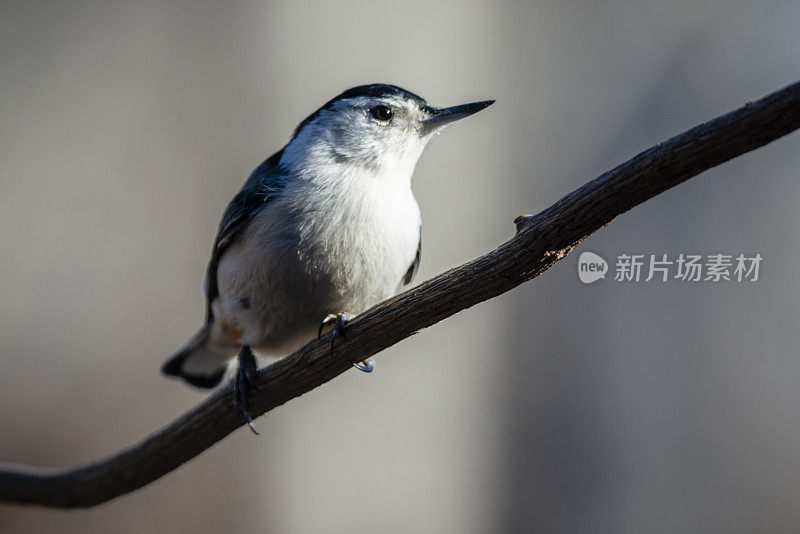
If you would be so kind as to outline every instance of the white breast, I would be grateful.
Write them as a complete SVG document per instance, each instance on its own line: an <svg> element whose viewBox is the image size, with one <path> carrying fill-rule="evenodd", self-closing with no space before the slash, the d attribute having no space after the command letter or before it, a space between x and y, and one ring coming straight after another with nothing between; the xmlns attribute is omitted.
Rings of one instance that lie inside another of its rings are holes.
<svg viewBox="0 0 800 534"><path fill-rule="evenodd" d="M220 295L213 308L215 317L223 324L234 324L241 335L237 341L270 351L287 352L307 341L328 313L348 312L356 314L395 294L405 273L414 260L420 237L420 211L406 179L406 186L399 180L381 180L377 176L350 175L344 173L334 182L319 177L290 179L279 197L272 200L249 224L243 234L223 256L218 272Z"/></svg>
<svg viewBox="0 0 800 534"><path fill-rule="evenodd" d="M286 193L292 195L299 237L298 255L311 277L321 276L329 280L347 310L356 313L394 294L407 270L414 260L420 237L420 212L410 188L409 178L397 179L392 176L380 176L352 171L329 179L318 179L298 182L296 191Z"/></svg>

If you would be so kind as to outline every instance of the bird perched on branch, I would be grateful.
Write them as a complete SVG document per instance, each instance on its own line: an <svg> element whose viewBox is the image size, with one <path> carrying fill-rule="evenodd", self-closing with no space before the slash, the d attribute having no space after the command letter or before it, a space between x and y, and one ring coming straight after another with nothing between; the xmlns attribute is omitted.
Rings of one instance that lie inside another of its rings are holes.
<svg viewBox="0 0 800 534"><path fill-rule="evenodd" d="M304 345L326 325L333 325L331 349L337 336L344 336L347 318L393 295L412 281L419 265L421 248L421 216L409 182L417 161L431 137L453 121L472 115L493 103L486 101L439 109L430 106L421 97L393 85L371 84L345 90L302 121L286 146L258 166L224 212L214 244L205 282L207 301L205 325L163 365L162 371L205 389L220 383L232 358L238 354L238 368L234 381L234 401L254 431L247 397L257 367L253 348L273 356L287 355ZM369 360L354 365L364 371L372 371L373 362Z"/></svg>

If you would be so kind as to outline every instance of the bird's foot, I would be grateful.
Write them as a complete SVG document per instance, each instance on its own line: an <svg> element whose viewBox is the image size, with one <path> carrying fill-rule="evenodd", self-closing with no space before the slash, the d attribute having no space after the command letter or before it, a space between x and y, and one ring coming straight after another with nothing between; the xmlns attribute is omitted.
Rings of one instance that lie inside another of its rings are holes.
<svg viewBox="0 0 800 534"><path fill-rule="evenodd" d="M350 314L342 312L337 314L329 314L323 321L318 330L318 339L320 339L325 328L333 324L330 348L331 356L333 355L334 347L337 336L346 340L346 323L354 316ZM372 357L352 365L363 372L372 372L374 369L374 361Z"/></svg>
<svg viewBox="0 0 800 534"><path fill-rule="evenodd" d="M334 347L335 339L339 336L346 340L346 323L354 316L348 313L343 312L336 314L328 314L321 323L318 332L318 339L321 339L324 329L332 325L331 352L332 354Z"/></svg>
<svg viewBox="0 0 800 534"><path fill-rule="evenodd" d="M371 373L375 367L375 363L373 358L368 358L357 363L354 363L353 366L359 370L366 373Z"/></svg>
<svg viewBox="0 0 800 534"><path fill-rule="evenodd" d="M256 382L257 363L254 355L249 346L243 346L238 357L238 366L234 382L233 400L234 404L234 408L240 411L244 417L250 429L254 434L259 435L254 426L248 399L248 393L252 390L259 391Z"/></svg>

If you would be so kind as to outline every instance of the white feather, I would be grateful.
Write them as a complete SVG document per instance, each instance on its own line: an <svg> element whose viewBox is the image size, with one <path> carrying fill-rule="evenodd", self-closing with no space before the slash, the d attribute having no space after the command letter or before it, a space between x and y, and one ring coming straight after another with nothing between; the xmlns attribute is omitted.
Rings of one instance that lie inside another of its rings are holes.
<svg viewBox="0 0 800 534"><path fill-rule="evenodd" d="M382 124L369 117L367 110L376 102L364 96L337 102L331 109L322 111L315 120L304 126L284 150L280 165L288 176L281 194L260 211L220 261L218 272L219 297L212 306L216 321L210 337L215 350L234 355L242 343L275 355L285 355L309 340L327 314L345 312L356 314L395 294L418 249L421 222L419 209L411 190L411 174L430 136L420 134L419 127L424 112L411 102L393 98L388 102L395 111L391 124Z"/></svg>

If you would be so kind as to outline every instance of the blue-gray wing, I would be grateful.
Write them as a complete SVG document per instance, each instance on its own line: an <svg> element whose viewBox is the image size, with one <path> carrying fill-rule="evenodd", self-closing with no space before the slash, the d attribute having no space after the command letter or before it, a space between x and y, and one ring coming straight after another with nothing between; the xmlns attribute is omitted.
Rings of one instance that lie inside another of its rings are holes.
<svg viewBox="0 0 800 534"><path fill-rule="evenodd" d="M211 306L218 296L219 292L217 276L219 263L226 250L236 239L255 215L261 211L267 203L279 193L283 186L284 178L278 166L282 151L280 151L268 159L255 169L239 193L232 199L223 215L207 269L205 287L207 300L206 321L210 322L213 318Z"/></svg>
<svg viewBox="0 0 800 534"><path fill-rule="evenodd" d="M410 284L413 280L418 270L420 262L421 256L421 227L420 230L420 238L414 260L408 269L403 278L402 283L406 285Z"/></svg>

